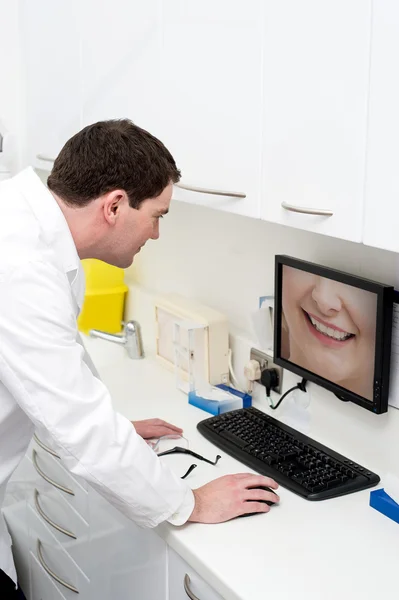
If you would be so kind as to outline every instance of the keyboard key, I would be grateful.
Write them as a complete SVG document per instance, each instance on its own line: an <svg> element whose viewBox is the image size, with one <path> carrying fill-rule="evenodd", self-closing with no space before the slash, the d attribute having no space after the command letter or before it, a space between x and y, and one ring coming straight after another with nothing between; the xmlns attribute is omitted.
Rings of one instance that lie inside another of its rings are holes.
<svg viewBox="0 0 399 600"><path fill-rule="evenodd" d="M229 431L225 430L220 432L220 436L226 439L231 442L235 445L242 448L248 445L246 441L243 440L234 434Z"/></svg>

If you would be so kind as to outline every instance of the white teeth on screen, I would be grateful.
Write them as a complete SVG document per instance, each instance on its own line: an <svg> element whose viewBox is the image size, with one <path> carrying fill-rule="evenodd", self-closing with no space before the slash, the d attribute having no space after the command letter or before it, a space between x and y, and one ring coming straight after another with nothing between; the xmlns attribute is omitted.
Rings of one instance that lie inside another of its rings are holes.
<svg viewBox="0 0 399 600"><path fill-rule="evenodd" d="M315 329L321 333L329 337L338 341L343 341L347 339L353 335L350 333L342 332L327 326L323 324L315 319L310 315L309 316L310 320Z"/></svg>

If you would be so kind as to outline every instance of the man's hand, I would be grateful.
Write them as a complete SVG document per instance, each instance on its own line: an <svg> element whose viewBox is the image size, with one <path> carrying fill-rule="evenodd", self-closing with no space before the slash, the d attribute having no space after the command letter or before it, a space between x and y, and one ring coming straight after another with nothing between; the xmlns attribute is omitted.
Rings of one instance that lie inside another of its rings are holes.
<svg viewBox="0 0 399 600"><path fill-rule="evenodd" d="M159 438L166 435L173 435L177 437L182 435L183 431L182 429L166 422L160 419L149 419L145 420L137 421L132 421L133 427L134 425L136 431L142 438L146 439L155 438Z"/></svg>
<svg viewBox="0 0 399 600"><path fill-rule="evenodd" d="M255 475L247 473L240 473L233 475L227 475L214 480L203 486L194 490L195 502L195 507L188 521L206 523L220 523L244 514L258 512L270 512L270 506L259 500L268 500L275 503L279 502L279 495L259 489L249 489L261 486L266 486L274 490L278 489L278 485L273 479L259 475Z"/></svg>

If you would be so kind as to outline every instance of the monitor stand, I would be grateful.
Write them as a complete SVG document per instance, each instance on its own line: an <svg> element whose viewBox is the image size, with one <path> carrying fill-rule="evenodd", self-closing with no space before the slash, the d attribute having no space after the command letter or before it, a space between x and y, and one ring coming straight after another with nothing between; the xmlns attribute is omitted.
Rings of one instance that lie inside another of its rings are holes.
<svg viewBox="0 0 399 600"><path fill-rule="evenodd" d="M334 393L335 396L339 399L344 402L349 402L349 400L341 396L337 393Z"/></svg>

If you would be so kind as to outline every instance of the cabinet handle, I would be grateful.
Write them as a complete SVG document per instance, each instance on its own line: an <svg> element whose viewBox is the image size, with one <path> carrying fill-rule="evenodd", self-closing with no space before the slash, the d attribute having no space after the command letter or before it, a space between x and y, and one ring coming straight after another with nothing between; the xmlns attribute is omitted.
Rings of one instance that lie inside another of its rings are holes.
<svg viewBox="0 0 399 600"><path fill-rule="evenodd" d="M188 574L185 574L184 581L184 589L187 595L190 599L191 600L200 600L191 590L189 586L190 584L190 578Z"/></svg>
<svg viewBox="0 0 399 600"><path fill-rule="evenodd" d="M34 491L34 500L36 509L40 516L49 524L55 529L60 532L70 537L70 538L77 539L77 537L73 533L66 529L60 526L50 519L44 512L39 503L39 493L36 488Z"/></svg>
<svg viewBox="0 0 399 600"><path fill-rule="evenodd" d="M47 162L54 163L55 159L49 156L40 153L36 155L36 158L45 162Z"/></svg>
<svg viewBox="0 0 399 600"><path fill-rule="evenodd" d="M281 207L288 211L298 213L312 215L330 217L334 214L332 210L328 209L320 209L308 208L292 205L285 202L281 202Z"/></svg>
<svg viewBox="0 0 399 600"><path fill-rule="evenodd" d="M44 450L58 459L60 459L60 456L57 454L50 448L43 443L38 437L35 432L33 437L37 444Z"/></svg>
<svg viewBox="0 0 399 600"><path fill-rule="evenodd" d="M40 468L37 463L37 453L34 449L32 452L32 458L33 464L36 470L41 477L49 483L58 489L70 495L75 496L74 491L56 482L47 476Z"/></svg>
<svg viewBox="0 0 399 600"><path fill-rule="evenodd" d="M72 585L66 582L52 571L47 565L44 560L41 549L42 545L40 540L38 538L37 543L37 557L41 565L48 574L55 580L63 586L68 589L75 593L79 594L78 589Z"/></svg>
<svg viewBox="0 0 399 600"><path fill-rule="evenodd" d="M203 188L187 185L183 183L179 182L174 184L175 186L185 190L201 193L212 195L225 196L235 198L239 198L241 199L246 198L246 194L244 193L228 191L218 190Z"/></svg>

